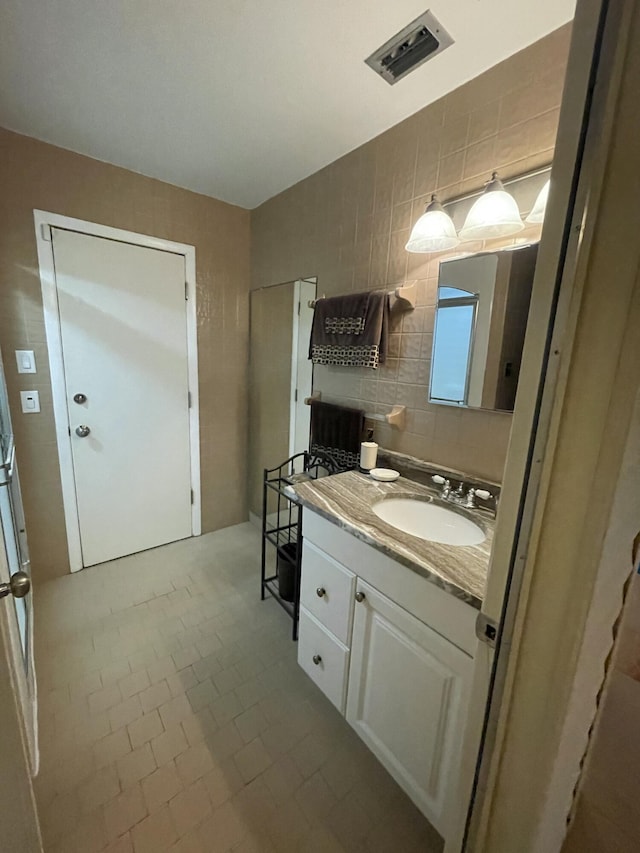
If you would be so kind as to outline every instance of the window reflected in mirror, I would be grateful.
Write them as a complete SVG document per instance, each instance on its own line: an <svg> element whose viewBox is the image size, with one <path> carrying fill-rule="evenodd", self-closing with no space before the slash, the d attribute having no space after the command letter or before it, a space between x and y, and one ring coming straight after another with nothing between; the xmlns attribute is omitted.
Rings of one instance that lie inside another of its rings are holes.
<svg viewBox="0 0 640 853"><path fill-rule="evenodd" d="M536 244L512 249L460 258L440 263L440 268L428 402L459 407L512 411L514 406L529 309L537 251Z"/></svg>
<svg viewBox="0 0 640 853"><path fill-rule="evenodd" d="M431 401L464 405L468 399L470 366L478 300L478 295L464 290L445 286L439 289L433 357L433 367L431 379Z"/></svg>

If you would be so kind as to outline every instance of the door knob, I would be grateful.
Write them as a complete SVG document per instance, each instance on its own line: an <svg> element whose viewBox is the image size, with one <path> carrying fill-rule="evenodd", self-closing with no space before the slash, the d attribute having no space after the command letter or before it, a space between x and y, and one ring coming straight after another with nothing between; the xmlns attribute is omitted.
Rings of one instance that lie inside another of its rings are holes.
<svg viewBox="0 0 640 853"><path fill-rule="evenodd" d="M322 658L319 654L314 654L312 659L314 664L318 665L322 662Z"/></svg>
<svg viewBox="0 0 640 853"><path fill-rule="evenodd" d="M361 591L357 591L359 592L356 592L355 597L356 601L360 603L365 600L365 593Z"/></svg>
<svg viewBox="0 0 640 853"><path fill-rule="evenodd" d="M326 594L326 590L322 587L318 587L316 591L317 596L320 598L324 597Z"/></svg>
<svg viewBox="0 0 640 853"><path fill-rule="evenodd" d="M81 393L76 393L73 398L74 402L78 404L82 404L86 402L87 398L85 394Z"/></svg>
<svg viewBox="0 0 640 853"><path fill-rule="evenodd" d="M77 435L82 438L87 437L91 431L89 427L85 425L79 425L75 430Z"/></svg>
<svg viewBox="0 0 640 853"><path fill-rule="evenodd" d="M22 598L26 596L30 590L30 579L28 575L22 571L18 571L12 575L9 582L0 584L0 598L6 597L10 594L17 598Z"/></svg>

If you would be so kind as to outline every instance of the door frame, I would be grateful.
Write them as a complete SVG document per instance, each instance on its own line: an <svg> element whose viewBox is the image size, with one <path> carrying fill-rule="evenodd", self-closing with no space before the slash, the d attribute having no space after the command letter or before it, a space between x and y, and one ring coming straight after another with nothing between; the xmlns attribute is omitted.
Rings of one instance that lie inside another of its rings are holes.
<svg viewBox="0 0 640 853"><path fill-rule="evenodd" d="M633 567L616 563L617 581L602 560L615 505L630 418L638 386L638 318L640 314L640 250L633 231L639 208L637 188L637 145L637 112L631 111L640 65L628 45L640 25L640 1L581 0L577 6L554 165L555 184L547 211L535 281L546 294L555 293L554 321L546 341L530 339L531 356L544 345L549 357L538 400L525 382L520 409L516 407L492 559L512 566L493 675L495 685L486 708L481 759L465 850L534 853L560 851L567 829L622 604L624 581ZM614 534L629 560L631 541L618 526ZM608 286L612 269L615 273L615 300ZM537 426L533 443L529 419Z"/></svg>
<svg viewBox="0 0 640 853"><path fill-rule="evenodd" d="M306 297L303 293L304 285L313 286L313 300L317 296L317 277L296 279L294 286L294 294L292 310L292 332L291 365L290 415L289 424L289 456L293 456L296 452L295 443L295 436L299 405L306 405L298 399L297 377L299 341L300 335L300 315L301 307L305 301ZM313 365L312 367L312 379L309 397L313 390Z"/></svg>
<svg viewBox="0 0 640 853"><path fill-rule="evenodd" d="M73 573L83 568L79 522L69 426L57 287L51 232L52 227L184 256L187 333L188 387L190 395L189 421L191 486L193 493L191 512L192 537L201 535L201 506L198 371L195 246L188 245L45 211L34 209L34 220L48 355L49 359L53 406L70 569Z"/></svg>

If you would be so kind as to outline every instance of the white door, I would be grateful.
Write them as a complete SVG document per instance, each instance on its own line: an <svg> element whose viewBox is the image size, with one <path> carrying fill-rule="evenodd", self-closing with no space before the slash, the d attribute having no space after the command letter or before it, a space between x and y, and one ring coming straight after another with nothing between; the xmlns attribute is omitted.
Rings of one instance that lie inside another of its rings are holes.
<svg viewBox="0 0 640 853"><path fill-rule="evenodd" d="M32 768L36 773L38 761L37 754L36 688L33 641L33 589L25 596L19 598L8 593L5 604L9 611L8 633L7 637L12 654L15 686L20 698L21 713L24 720L26 741ZM0 474L0 548L2 552L0 563L0 583L7 584L13 576L22 573L30 576L30 566L27 547L25 527L15 454L11 453L10 464L3 464Z"/></svg>
<svg viewBox="0 0 640 853"><path fill-rule="evenodd" d="M52 238L77 508L83 565L87 567L192 535L187 330L184 257L173 253L61 229L52 228Z"/></svg>
<svg viewBox="0 0 640 853"><path fill-rule="evenodd" d="M456 795L457 772L473 662L471 658L423 623L363 581L358 580L357 591L365 596L355 604L347 703L347 720L436 829L446 838L450 831L452 801Z"/></svg>
<svg viewBox="0 0 640 853"><path fill-rule="evenodd" d="M0 734L1 740L0 763L0 802L2 806L2 816L0 822L0 850L12 853L37 853L42 850L28 757L25 748L25 739L28 724L25 718L21 696L17 693L16 662L20 658L21 652L15 624L15 616L10 595L0 601ZM0 581L6 582L8 575L4 551L0 549Z"/></svg>
<svg viewBox="0 0 640 853"><path fill-rule="evenodd" d="M316 298L316 280L300 280L295 282L294 295L294 313L292 351L292 379L291 410L289 454L293 455L309 449L311 408L303 401L312 394L313 365L309 357L309 345L313 316L313 308L308 304Z"/></svg>
<svg viewBox="0 0 640 853"><path fill-rule="evenodd" d="M16 692L19 714L32 773L36 774L38 765L36 704L37 693L34 663L33 636L33 589L23 596L11 595L9 584L12 577L18 577L18 573L30 574L29 554L10 414L2 361L0 356L0 584L3 584L0 604L5 646L12 675L13 688Z"/></svg>
<svg viewBox="0 0 640 853"><path fill-rule="evenodd" d="M32 590L24 597L13 597L10 580L20 572L28 573L29 566L16 465L2 369L0 360L0 555L0 674L0 800L3 806L0 822L0 850L15 853L35 853L41 849L31 778L38 770L36 705L36 686L33 656L32 631Z"/></svg>
<svg viewBox="0 0 640 853"><path fill-rule="evenodd" d="M4 436L0 440L4 456L0 470L0 547L4 547L6 564L8 575L0 579L5 582L11 575L21 571L28 573L30 568L26 543L25 528L13 440L7 446L3 440ZM16 622L22 655L26 666L31 652L29 641L31 615L30 610L30 597L12 599L15 610Z"/></svg>

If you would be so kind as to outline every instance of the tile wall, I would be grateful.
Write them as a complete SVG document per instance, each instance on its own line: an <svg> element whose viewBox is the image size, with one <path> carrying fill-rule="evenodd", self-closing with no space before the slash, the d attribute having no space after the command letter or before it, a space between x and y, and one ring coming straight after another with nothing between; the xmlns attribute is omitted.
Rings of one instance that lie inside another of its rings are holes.
<svg viewBox="0 0 640 853"><path fill-rule="evenodd" d="M196 245L197 258L201 412L201 438L204 532L235 523L246 518L246 478L248 286L251 260L251 286L255 288L304 277L319 276L319 292L327 295L418 281L418 306L413 313L394 314L390 361L378 373L318 368L314 384L325 398L360 405L368 411L387 411L395 402L408 405L408 430L399 434L381 426L377 436L382 445L490 478L500 479L511 423L510 415L452 410L425 402L439 257L408 255L403 248L412 225L433 190L444 199L480 187L494 167L505 177L551 162L570 32L567 25L251 212L4 130L0 131L0 332L16 434L35 578L55 577L68 571L67 554L32 212L36 208ZM19 390L24 387L11 365L15 348L35 349L39 370L28 386L39 389L43 413L28 418L19 412ZM484 244L468 244L464 251L482 250ZM534 239L538 232L529 229L523 239Z"/></svg>
<svg viewBox="0 0 640 853"><path fill-rule="evenodd" d="M503 62L251 212L251 287L257 288L301 277L318 276L318 294L333 295L350 291L389 288L414 280L418 286L418 307L410 313L394 313L389 361L379 370L316 367L314 387L327 400L357 406L372 412L386 412L396 403L408 406L408 428L401 433L380 424L376 437L383 446L494 480L501 480L511 423L509 414L456 410L426 403L439 261L453 255L411 255L403 249L413 224L435 190L443 201L480 188L496 167L504 179L549 163L552 159L570 36L569 24ZM501 247L503 241L461 245L465 253ZM530 227L517 237L525 241L539 238L539 229Z"/></svg>
<svg viewBox="0 0 640 853"><path fill-rule="evenodd" d="M249 211L0 129L0 336L15 431L34 576L38 581L68 572L68 562L33 217L36 208L196 246L201 440L202 518L203 533L246 520L246 443L249 252ZM17 377L13 352L17 348L35 349L38 374ZM39 389L42 414L25 416L20 412L19 389Z"/></svg>

